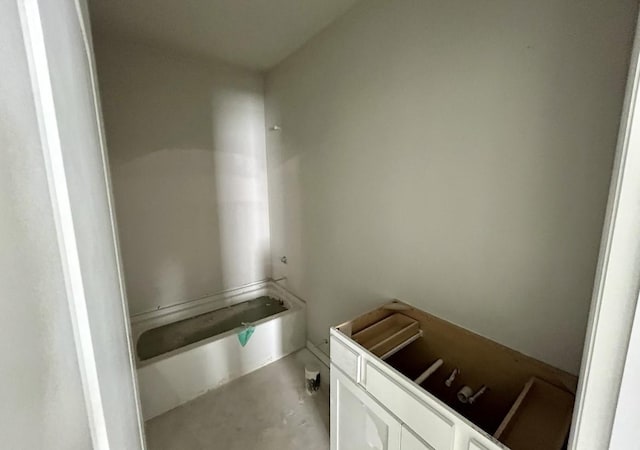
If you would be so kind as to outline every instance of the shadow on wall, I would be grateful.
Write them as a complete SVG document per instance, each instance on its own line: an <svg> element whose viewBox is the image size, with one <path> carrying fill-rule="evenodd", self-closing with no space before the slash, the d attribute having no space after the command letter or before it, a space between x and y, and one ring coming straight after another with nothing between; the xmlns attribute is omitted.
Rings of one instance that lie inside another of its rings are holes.
<svg viewBox="0 0 640 450"><path fill-rule="evenodd" d="M270 251L267 194L262 79L259 74L231 67L221 63L200 61L137 43L127 42L108 36L96 35L94 41L118 226L130 311L133 315L193 299L268 277L270 273L269 255Z"/></svg>

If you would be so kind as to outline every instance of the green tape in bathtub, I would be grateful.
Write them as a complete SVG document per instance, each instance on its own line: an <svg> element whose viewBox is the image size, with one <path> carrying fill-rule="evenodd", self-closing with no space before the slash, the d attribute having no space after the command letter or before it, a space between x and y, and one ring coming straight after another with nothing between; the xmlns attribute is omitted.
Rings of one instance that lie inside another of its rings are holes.
<svg viewBox="0 0 640 450"><path fill-rule="evenodd" d="M255 326L248 324L243 324L245 328L238 332L237 335L240 343L242 347L245 347L255 330Z"/></svg>

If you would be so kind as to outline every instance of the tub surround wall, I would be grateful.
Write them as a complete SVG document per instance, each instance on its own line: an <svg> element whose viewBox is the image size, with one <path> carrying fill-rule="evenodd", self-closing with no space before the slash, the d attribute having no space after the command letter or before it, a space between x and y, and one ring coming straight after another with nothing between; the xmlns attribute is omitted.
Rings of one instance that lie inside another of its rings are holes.
<svg viewBox="0 0 640 450"><path fill-rule="evenodd" d="M199 59L106 34L96 34L94 41L119 233L124 265L130 313L134 315L204 296L267 278L270 274L270 258L265 149L263 83L260 73L234 67L224 63Z"/></svg>
<svg viewBox="0 0 640 450"><path fill-rule="evenodd" d="M579 368L636 14L636 1L509 2L373 0L361 3L268 73L265 87L267 126L279 125L282 131L267 134L271 231L274 277L287 276L288 288L308 302L310 340L319 342L332 324L340 323L393 296L574 374ZM288 265L278 262L282 254L288 257Z"/></svg>

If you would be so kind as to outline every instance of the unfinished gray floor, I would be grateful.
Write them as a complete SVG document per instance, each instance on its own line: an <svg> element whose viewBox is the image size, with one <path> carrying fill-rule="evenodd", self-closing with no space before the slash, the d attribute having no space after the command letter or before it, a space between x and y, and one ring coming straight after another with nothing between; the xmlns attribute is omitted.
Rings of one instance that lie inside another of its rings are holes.
<svg viewBox="0 0 640 450"><path fill-rule="evenodd" d="M310 361L318 362L314 356L305 349L199 397L194 400L145 423L148 448L152 450L169 449L189 450L194 449L248 450L252 449L271 450L327 450L329 446L329 402L328 379L325 372L321 390L312 398L306 394L304 387L304 364Z"/></svg>

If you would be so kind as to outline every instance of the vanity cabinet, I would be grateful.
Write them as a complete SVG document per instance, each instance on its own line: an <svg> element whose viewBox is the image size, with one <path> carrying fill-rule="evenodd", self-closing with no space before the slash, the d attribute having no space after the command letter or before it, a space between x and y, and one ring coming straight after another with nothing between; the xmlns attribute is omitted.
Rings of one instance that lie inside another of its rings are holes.
<svg viewBox="0 0 640 450"><path fill-rule="evenodd" d="M336 407L331 416L335 422L332 426L332 438L336 438L331 448L344 450L363 449L388 450L431 450L432 448L418 438L410 429L405 426L385 408L381 405L361 387L349 380L339 369L334 369L331 375L331 389L333 397L332 402Z"/></svg>
<svg viewBox="0 0 640 450"><path fill-rule="evenodd" d="M565 442L570 424L576 383L576 377L435 317L402 302L394 301L332 329L330 333L331 371L331 450L531 450L560 450ZM478 394L471 400L460 394L464 386L468 386L471 394Z"/></svg>
<svg viewBox="0 0 640 450"><path fill-rule="evenodd" d="M332 404L337 407L332 412L332 426L332 437L335 441L331 448L343 450L358 449L397 450L401 447L401 430L402 424L363 389L345 376L339 369L331 370L331 382Z"/></svg>

